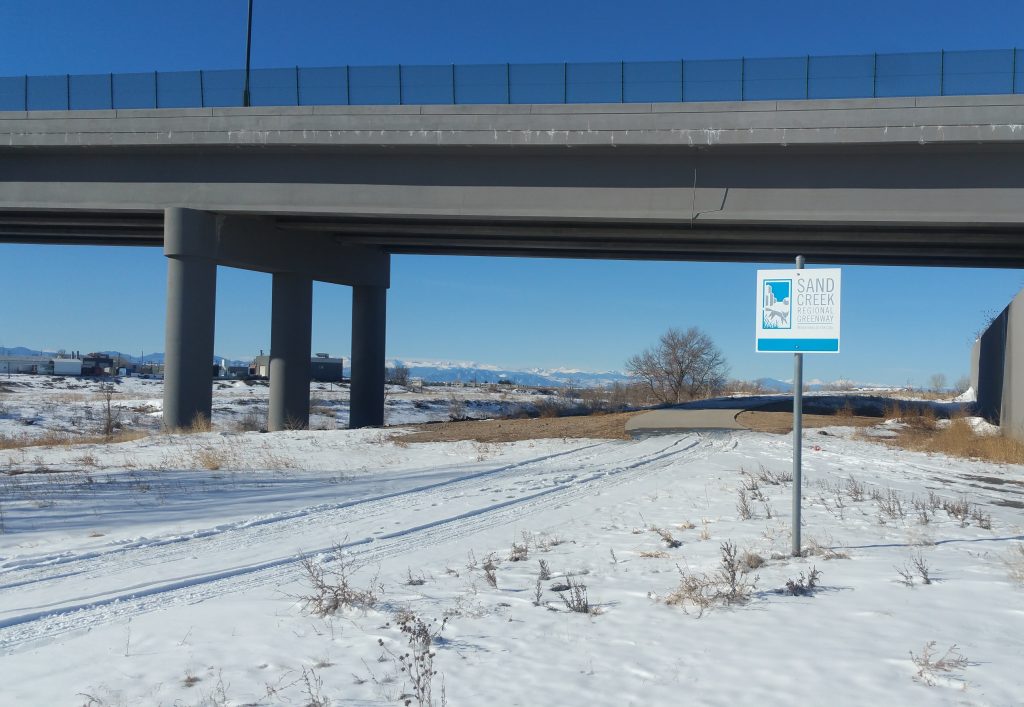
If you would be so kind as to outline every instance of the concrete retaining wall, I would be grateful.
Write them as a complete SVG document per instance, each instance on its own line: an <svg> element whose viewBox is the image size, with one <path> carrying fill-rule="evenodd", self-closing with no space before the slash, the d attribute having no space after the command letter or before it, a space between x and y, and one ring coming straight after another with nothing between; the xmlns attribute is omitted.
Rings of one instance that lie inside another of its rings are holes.
<svg viewBox="0 0 1024 707"><path fill-rule="evenodd" d="M977 393L977 402L980 414L991 422L999 424L1005 435L1024 440L1024 291L1021 291L1011 302L991 323L976 343L972 352L972 382Z"/></svg>

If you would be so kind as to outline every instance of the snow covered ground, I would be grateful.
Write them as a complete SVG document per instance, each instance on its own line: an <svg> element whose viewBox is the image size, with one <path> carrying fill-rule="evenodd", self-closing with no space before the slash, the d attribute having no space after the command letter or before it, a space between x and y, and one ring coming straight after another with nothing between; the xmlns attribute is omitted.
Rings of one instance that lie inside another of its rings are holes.
<svg viewBox="0 0 1024 707"><path fill-rule="evenodd" d="M155 435L128 443L0 450L0 468L47 470L0 476L0 669L4 705L158 705L399 704L414 691L397 658L410 650L397 621L411 611L436 632L432 699L452 705L540 705L935 704L1018 705L1024 692L1024 589L1013 576L1024 574L1024 469L898 451L853 437L851 429L807 431L803 538L808 557L790 558L790 482L756 481L763 469L782 476L791 463L789 438L752 432L680 434L631 441L547 440L503 444L457 443L404 444L381 430ZM680 572L714 574L727 541L766 560L745 578L757 582L747 602L698 609L664 602L680 586ZM309 557L328 574L348 571L353 588L375 587L377 603L318 618L303 599L313 592L300 558ZM954 643L967 664L921 671L915 660L932 640L939 659ZM556 585L583 583L592 613L569 612ZM821 585L809 595L789 594L786 581L808 576L819 569ZM667 531L680 545L672 548L651 527ZM924 584L914 560L927 567L931 582ZM959 499L974 505L957 519ZM744 485L750 517L739 506ZM491 557L496 587L486 580ZM541 559L551 579L538 579Z"/></svg>
<svg viewBox="0 0 1024 707"><path fill-rule="evenodd" d="M29 375L14 375L0 379L0 436L37 438L54 432L75 435L93 435L102 429L106 416L106 391L110 390L111 411L125 430L159 431L162 418L163 380L137 378L101 379ZM508 385L463 386L453 384L408 388L388 386L384 422L391 425L447 420L453 415L477 419L504 415L552 396ZM213 381L212 423L215 429L228 430L265 425L269 392L267 381ZM344 429L348 427L349 404L349 385L313 382L311 386L311 429L322 430Z"/></svg>

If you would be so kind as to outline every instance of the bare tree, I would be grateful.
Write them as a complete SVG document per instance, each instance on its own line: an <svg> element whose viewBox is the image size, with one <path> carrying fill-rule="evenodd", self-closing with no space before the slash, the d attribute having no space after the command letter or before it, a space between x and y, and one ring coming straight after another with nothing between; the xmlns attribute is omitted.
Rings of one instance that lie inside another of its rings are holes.
<svg viewBox="0 0 1024 707"><path fill-rule="evenodd" d="M943 390L946 385L946 376L942 373L936 373L931 375L929 382L932 390L937 393Z"/></svg>
<svg viewBox="0 0 1024 707"><path fill-rule="evenodd" d="M656 345L629 359L626 363L627 370L642 380L656 399L664 403L677 403L696 398L709 397L720 392L725 385L728 366L723 355L707 334L695 326L683 331L672 327L662 335Z"/></svg>
<svg viewBox="0 0 1024 707"><path fill-rule="evenodd" d="M967 391L967 389L971 387L971 380L969 376L961 376L957 381L955 385L954 389L958 394L962 394Z"/></svg>
<svg viewBox="0 0 1024 707"><path fill-rule="evenodd" d="M387 369L387 382L404 387L409 385L410 372L409 368L397 361L395 367Z"/></svg>

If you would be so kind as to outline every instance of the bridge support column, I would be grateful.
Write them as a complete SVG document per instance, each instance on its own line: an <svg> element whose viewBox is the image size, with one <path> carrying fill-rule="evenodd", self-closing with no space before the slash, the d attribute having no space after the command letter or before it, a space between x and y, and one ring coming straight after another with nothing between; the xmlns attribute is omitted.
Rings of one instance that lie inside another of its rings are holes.
<svg viewBox="0 0 1024 707"><path fill-rule="evenodd" d="M383 286L357 285L353 287L352 338L352 364L350 398L350 429L384 425L385 344L386 334L386 298L387 288Z"/></svg>
<svg viewBox="0 0 1024 707"><path fill-rule="evenodd" d="M312 309L312 278L292 273L273 273L271 341L269 370L270 388L268 427L270 431L307 428L309 423L311 327Z"/></svg>
<svg viewBox="0 0 1024 707"><path fill-rule="evenodd" d="M167 208L164 214L164 251L168 264L167 305L165 342L163 427L170 430L188 427L199 417L210 419L212 404L212 366L214 354L215 309L217 264L215 259L217 231L215 217L210 213L180 208Z"/></svg>

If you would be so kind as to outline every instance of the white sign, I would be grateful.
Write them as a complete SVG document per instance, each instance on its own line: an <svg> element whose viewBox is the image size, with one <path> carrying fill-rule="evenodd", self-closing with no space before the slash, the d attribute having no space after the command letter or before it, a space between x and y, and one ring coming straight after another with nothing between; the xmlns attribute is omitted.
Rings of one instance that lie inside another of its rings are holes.
<svg viewBox="0 0 1024 707"><path fill-rule="evenodd" d="M838 353L840 349L840 307L841 269L824 269L759 270L757 274L756 352L811 353Z"/></svg>

